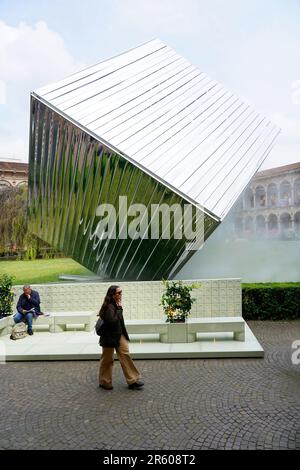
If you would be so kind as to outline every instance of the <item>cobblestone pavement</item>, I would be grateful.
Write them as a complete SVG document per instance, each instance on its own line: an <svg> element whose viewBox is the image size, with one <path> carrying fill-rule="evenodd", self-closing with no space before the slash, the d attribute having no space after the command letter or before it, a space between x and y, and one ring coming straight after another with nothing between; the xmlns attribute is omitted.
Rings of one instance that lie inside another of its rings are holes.
<svg viewBox="0 0 300 470"><path fill-rule="evenodd" d="M129 390L126 385L118 361L114 367L114 390L108 391L98 388L98 361L38 362L10 363L1 365L0 449L145 449L149 450L172 449L180 450L203 449L300 449L300 365L293 365L291 361L293 340L300 340L300 321L290 322L248 322L251 328L265 349L265 359L224 359L140 360L135 362L145 378L145 387L141 390Z"/></svg>

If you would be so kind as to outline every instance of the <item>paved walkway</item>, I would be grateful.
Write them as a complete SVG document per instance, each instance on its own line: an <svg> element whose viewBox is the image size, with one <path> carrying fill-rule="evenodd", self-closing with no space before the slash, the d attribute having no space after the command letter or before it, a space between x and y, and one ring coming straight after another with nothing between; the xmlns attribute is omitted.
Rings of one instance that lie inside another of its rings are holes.
<svg viewBox="0 0 300 470"><path fill-rule="evenodd" d="M180 450L202 449L300 449L300 365L292 365L292 342L300 338L300 322L248 322L251 328L265 349L265 359L207 359L135 360L143 374L146 384L143 390L127 390L118 362L114 368L114 391L105 391L98 388L98 365L97 361L31 362L1 364L0 449L145 449L149 450L172 449Z"/></svg>

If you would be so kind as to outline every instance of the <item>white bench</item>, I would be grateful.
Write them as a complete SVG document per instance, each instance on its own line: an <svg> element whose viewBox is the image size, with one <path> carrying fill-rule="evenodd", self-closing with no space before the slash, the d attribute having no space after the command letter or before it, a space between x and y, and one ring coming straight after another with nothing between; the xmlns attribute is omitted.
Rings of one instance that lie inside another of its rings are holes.
<svg viewBox="0 0 300 470"><path fill-rule="evenodd" d="M234 340L241 341L245 341L245 320L241 317L213 317L211 318L192 318L188 319L187 325L189 333L228 332L233 332L233 336Z"/></svg>
<svg viewBox="0 0 300 470"><path fill-rule="evenodd" d="M189 334L187 330L187 323L168 323L164 320L152 320L126 320L126 328L129 334L159 334L159 341L166 343L182 343L193 342L197 339L195 334Z"/></svg>
<svg viewBox="0 0 300 470"><path fill-rule="evenodd" d="M38 326L48 326L50 332L54 332L54 320L50 313L50 316L39 315L34 319L33 320L33 329L34 331L38 331L39 330L35 327Z"/></svg>
<svg viewBox="0 0 300 470"><path fill-rule="evenodd" d="M92 331L95 325L96 317L95 312L79 312L54 312L50 313L50 317L43 317L46 318L52 319L53 323L50 327L50 332L57 332L66 331L68 325L76 326L83 325L85 331Z"/></svg>
<svg viewBox="0 0 300 470"><path fill-rule="evenodd" d="M196 341L196 333L233 332L234 340L241 341L245 341L245 323L242 317L214 317L210 318L190 318L184 323L168 323L163 320L126 320L126 327L129 334L159 334L159 341L166 343L187 343Z"/></svg>
<svg viewBox="0 0 300 470"><path fill-rule="evenodd" d="M49 316L41 315L37 316L37 318L33 319L33 331L40 331L40 326L44 326L48 327L50 332L57 332L66 331L69 325L75 327L81 328L83 327L85 331L92 331L95 325L96 317L96 312L50 312ZM11 334L12 328L15 324L13 318L14 315L0 319L0 336L3 335Z"/></svg>
<svg viewBox="0 0 300 470"><path fill-rule="evenodd" d="M242 317L213 317L211 318L190 318L184 323L168 323L164 320L154 320L150 319L138 320L126 320L126 326L129 334L159 334L159 342L172 343L187 343L196 341L197 337L197 333L232 332L235 341L245 341L245 323ZM81 326L88 332L94 329L97 317L95 312L51 312L49 316L40 315L33 322L33 328L36 332L38 326L48 326L51 332L57 332L66 331L68 326L73 326L73 328ZM10 334L12 326L14 325L13 316L11 316L0 319L0 335Z"/></svg>
<svg viewBox="0 0 300 470"><path fill-rule="evenodd" d="M15 324L14 320L13 319L14 315L10 315L10 316L0 319L0 336L5 336L3 335L11 334L12 330L12 328ZM39 316L33 323L33 327L34 329L36 323L39 324L45 324L49 325L51 320L49 320L49 317Z"/></svg>

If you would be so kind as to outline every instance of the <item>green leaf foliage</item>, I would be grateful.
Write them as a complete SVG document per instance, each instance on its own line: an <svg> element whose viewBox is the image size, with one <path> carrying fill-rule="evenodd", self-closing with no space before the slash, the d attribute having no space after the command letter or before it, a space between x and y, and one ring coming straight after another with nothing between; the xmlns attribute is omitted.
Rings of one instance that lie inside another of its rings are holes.
<svg viewBox="0 0 300 470"><path fill-rule="evenodd" d="M291 320L300 319L300 286L298 282L294 286L282 284L269 284L265 286L262 284L256 285L247 284L245 288L243 284L242 295L242 306L243 316L245 320Z"/></svg>
<svg viewBox="0 0 300 470"><path fill-rule="evenodd" d="M14 277L6 274L4 274L0 276L0 317L11 315L13 310L13 304L14 294L12 290L12 288Z"/></svg>
<svg viewBox="0 0 300 470"><path fill-rule="evenodd" d="M191 291L196 288L198 288L202 285L199 283L194 283L190 285L184 285L182 281L165 281L164 279L163 283L165 287L165 291L162 296L160 305L162 305L165 313L167 317L167 321L171 322L178 321L184 321L188 316L190 312L192 305L196 299L191 297Z"/></svg>

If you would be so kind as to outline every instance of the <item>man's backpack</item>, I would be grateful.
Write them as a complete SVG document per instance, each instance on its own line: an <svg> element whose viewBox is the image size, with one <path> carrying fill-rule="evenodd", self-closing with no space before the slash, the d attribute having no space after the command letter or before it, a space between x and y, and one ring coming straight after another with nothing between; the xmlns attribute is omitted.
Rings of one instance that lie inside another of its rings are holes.
<svg viewBox="0 0 300 470"><path fill-rule="evenodd" d="M26 337L27 335L27 329L26 324L22 321L13 326L11 336L10 334L10 339L15 340L21 339Z"/></svg>

